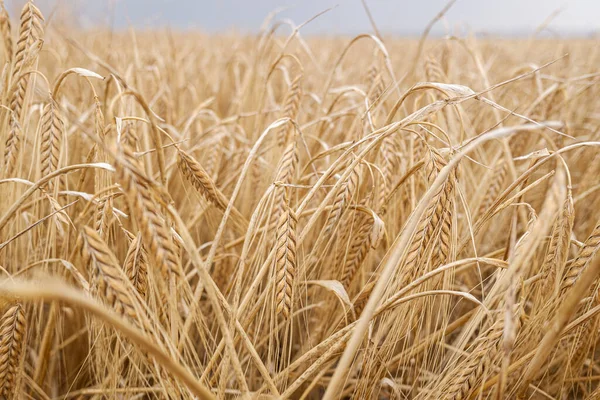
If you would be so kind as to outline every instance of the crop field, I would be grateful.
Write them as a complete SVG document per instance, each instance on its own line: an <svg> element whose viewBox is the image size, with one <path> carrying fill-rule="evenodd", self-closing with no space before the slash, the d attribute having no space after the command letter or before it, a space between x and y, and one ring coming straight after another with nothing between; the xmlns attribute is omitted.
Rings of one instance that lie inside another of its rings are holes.
<svg viewBox="0 0 600 400"><path fill-rule="evenodd" d="M456 37L404 39L370 34L355 36L303 36L301 27L271 17L257 34L209 34L164 29L78 30L51 19L29 0L19 15L0 6L0 399L600 399L600 213L600 46L597 39Z"/></svg>

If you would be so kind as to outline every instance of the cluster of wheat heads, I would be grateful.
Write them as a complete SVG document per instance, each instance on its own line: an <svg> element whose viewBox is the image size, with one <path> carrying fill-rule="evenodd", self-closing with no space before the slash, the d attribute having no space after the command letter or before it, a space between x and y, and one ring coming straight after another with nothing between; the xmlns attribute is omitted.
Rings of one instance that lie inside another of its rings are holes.
<svg viewBox="0 0 600 400"><path fill-rule="evenodd" d="M0 399L119 399L268 398L525 399L600 398L599 332L600 214L600 141L600 47L592 40L480 40L470 37L423 42L363 35L355 38L305 38L289 23L270 21L259 35L207 36L189 32L80 32L46 23L36 5L27 1L19 20L0 8L2 42L0 132Z"/></svg>

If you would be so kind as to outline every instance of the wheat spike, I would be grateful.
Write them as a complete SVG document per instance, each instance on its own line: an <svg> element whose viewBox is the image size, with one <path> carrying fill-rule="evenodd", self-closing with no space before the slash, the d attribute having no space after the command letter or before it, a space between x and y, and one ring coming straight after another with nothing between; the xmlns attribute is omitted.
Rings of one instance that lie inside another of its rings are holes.
<svg viewBox="0 0 600 400"><path fill-rule="evenodd" d="M289 86L284 103L283 112L283 116L295 121L297 120L302 93L301 88L302 76L301 74L296 76ZM277 137L277 142L279 147L283 147L289 140L289 138L293 136L292 134L295 129L291 124L289 124L280 131Z"/></svg>
<svg viewBox="0 0 600 400"><path fill-rule="evenodd" d="M136 321L137 314L134 305L125 277L119 266L116 258L105 243L100 237L97 232L88 226L84 226L82 232L83 245L82 249L84 259L91 263L94 284L99 294L118 314L129 317L132 321Z"/></svg>
<svg viewBox="0 0 600 400"><path fill-rule="evenodd" d="M107 195L99 199L96 206L94 217L94 227L102 239L105 240L108 234L109 226L109 221L112 215L112 204L111 195Z"/></svg>
<svg viewBox="0 0 600 400"><path fill-rule="evenodd" d="M276 310L276 312L282 315L284 319L289 319L292 307L294 286L296 275L296 216L289 206L286 204L284 211L280 217L277 228L276 243L275 269Z"/></svg>
<svg viewBox="0 0 600 400"><path fill-rule="evenodd" d="M446 376L450 378L444 389L439 392L440 399L453 400L459 400L468 399L471 393L477 386L478 381L484 374L494 363L499 354L500 342L503 334L504 318L504 313L499 312L499 316L491 327L477 337L472 346L473 348L465 360L460 363L450 372Z"/></svg>
<svg viewBox="0 0 600 400"><path fill-rule="evenodd" d="M562 277L559 288L559 296L562 297L575 283L584 269L588 266L590 262L594 257L600 248L600 221L599 221L584 243L575 259L568 265L564 274Z"/></svg>
<svg viewBox="0 0 600 400"><path fill-rule="evenodd" d="M19 377L22 373L21 368L23 353L25 349L26 321L25 311L22 305L16 304L9 307L4 313L0 322L0 398L9 400L15 398L19 392Z"/></svg>
<svg viewBox="0 0 600 400"><path fill-rule="evenodd" d="M135 159L130 149L125 145L123 151L127 164L118 170L119 179L122 183L124 191L130 205L130 209L140 226L144 242L150 251L150 255L166 280L170 274L180 275L178 264L177 250L173 242L171 233L164 219L161 215L150 188L145 179L135 171Z"/></svg>
<svg viewBox="0 0 600 400"><path fill-rule="evenodd" d="M412 280L418 272L418 268L419 262L424 255L422 250L425 248L437 224L434 220L441 216L441 198L445 190L445 185L442 185L436 193L426 210L418 225L408 250L402 271L404 275L403 282L406 283Z"/></svg>
<svg viewBox="0 0 600 400"><path fill-rule="evenodd" d="M454 194L455 178L454 173L444 187L444 193L440 202L441 209L439 242L438 246L438 250L435 254L435 258L433 264L435 266L448 262L452 246L451 242L452 238L452 222L454 202L453 196Z"/></svg>
<svg viewBox="0 0 600 400"><path fill-rule="evenodd" d="M20 148L20 144L22 132L19 123L15 120L13 120L10 126L10 130L5 144L4 159L6 175L9 176L13 173L15 169Z"/></svg>
<svg viewBox="0 0 600 400"><path fill-rule="evenodd" d="M223 211L227 208L228 201L216 186L209 174L205 171L201 164L192 157L182 150L178 151L178 165L181 172L203 196L207 201L213 204Z"/></svg>
<svg viewBox="0 0 600 400"><path fill-rule="evenodd" d="M448 180L437 190L433 199L429 204L418 225L408 250L404 264L403 271L404 275L403 282L406 283L414 278L415 275L419 272L418 268L420 261L424 255L423 248L426 248L433 236L445 212L444 208L450 198L452 181ZM426 160L425 167L425 173L428 181L432 182L439 171L445 163L441 156L430 148L428 152L429 156ZM444 256L442 252L441 256Z"/></svg>
<svg viewBox="0 0 600 400"><path fill-rule="evenodd" d="M560 275L567 260L570 245L570 241L574 220L574 212L573 201L570 188L569 189L561 211L553 227L550 241L544 262L540 270L545 277L549 275L553 278L547 278L547 281L553 282L558 271Z"/></svg>
<svg viewBox="0 0 600 400"><path fill-rule="evenodd" d="M283 114L284 116L294 120L297 118L301 96L301 88L302 74L296 76L290 85L284 105Z"/></svg>
<svg viewBox="0 0 600 400"><path fill-rule="evenodd" d="M380 199L382 203L381 206L383 206L383 202L388 198L394 184L395 177L397 176L400 165L400 157L401 155L393 135L390 135L383 139L380 152L382 168L382 172L384 179L384 192L381 194Z"/></svg>
<svg viewBox="0 0 600 400"><path fill-rule="evenodd" d="M378 100L378 99L383 93L385 89L385 85L383 81L382 77L376 62L373 62L369 67L367 73L367 78L366 80L368 91L372 103Z"/></svg>
<svg viewBox="0 0 600 400"><path fill-rule="evenodd" d="M343 213L350 204L353 195L359 184L359 176L357 168L353 168L349 176L336 190L333 202L332 208L327 218L323 232L327 233L331 232L339 221Z"/></svg>
<svg viewBox="0 0 600 400"><path fill-rule="evenodd" d="M178 151L178 165L180 170L183 175L198 191L208 202L214 205L221 211L225 211L229 203L227 198L218 188L210 176L198 161L182 150ZM236 227L241 232L245 232L247 226L247 222L243 215L234 207L231 212L231 217Z"/></svg>
<svg viewBox="0 0 600 400"><path fill-rule="evenodd" d="M445 82L446 80L444 72L439 62L432 56L428 55L425 60L425 74L427 81L432 82Z"/></svg>
<svg viewBox="0 0 600 400"><path fill-rule="evenodd" d="M21 121L21 113L25 96L27 90L28 76L20 76L28 68L35 63L39 52L43 43L44 29L42 24L44 19L39 9L34 5L32 1L28 1L24 6L21 13L20 20L19 37L13 63L12 78L12 87L10 96L10 107L14 114L14 118L18 121Z"/></svg>
<svg viewBox="0 0 600 400"><path fill-rule="evenodd" d="M356 222L357 227L351 238L351 242L348 249L343 246L340 253L337 258L336 265L343 263L342 268L342 274L341 283L347 288L350 286L359 269L366 257L371 246L370 236L373 226L373 218L364 213L360 212Z"/></svg>
<svg viewBox="0 0 600 400"><path fill-rule="evenodd" d="M136 145L139 140L135 126L131 123L125 123L123 126L121 136L121 142L125 145L135 150Z"/></svg>
<svg viewBox="0 0 600 400"><path fill-rule="evenodd" d="M51 98L49 102L44 108L42 116L42 126L41 155L40 163L42 168L41 172L43 177L56 170L58 166L60 155L60 147L63 134L62 135L64 125L60 117L58 108L56 102Z"/></svg>
<svg viewBox="0 0 600 400"><path fill-rule="evenodd" d="M123 268L127 276L133 285L133 286L143 298L146 295L148 282L148 264L146 252L142 245L141 239L141 235L137 235L131 242L125 259Z"/></svg>
<svg viewBox="0 0 600 400"><path fill-rule="evenodd" d="M275 182L283 185L279 185L274 189L273 200L273 208L269 225L273 225L277 223L285 205L285 199L289 198L287 186L282 186L292 184L298 161L297 149L295 142L293 142L287 146L279 162L275 176Z"/></svg>
<svg viewBox="0 0 600 400"><path fill-rule="evenodd" d="M13 47L12 32L10 18L6 9L5 10L4 1L0 2L0 31L2 35L6 57L9 62L12 62L13 56Z"/></svg>
<svg viewBox="0 0 600 400"><path fill-rule="evenodd" d="M480 206L478 211L478 215L482 215L486 211L487 211L496 199L508 172L508 163L503 159L501 159L498 166L496 167L492 176L490 185L489 185L484 198Z"/></svg>

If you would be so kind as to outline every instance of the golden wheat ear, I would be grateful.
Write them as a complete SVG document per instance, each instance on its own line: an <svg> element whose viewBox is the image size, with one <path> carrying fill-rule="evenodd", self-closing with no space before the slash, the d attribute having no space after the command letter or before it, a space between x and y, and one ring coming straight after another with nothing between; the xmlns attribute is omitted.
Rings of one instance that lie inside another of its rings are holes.
<svg viewBox="0 0 600 400"><path fill-rule="evenodd" d="M228 208L229 201L225 195L219 190L211 177L197 160L182 150L178 150L178 166L182 174L198 191L205 199L208 202L216 206L220 211L224 212ZM234 207L231 212L231 217L235 227L242 233L247 231L248 223L244 216Z"/></svg>
<svg viewBox="0 0 600 400"><path fill-rule="evenodd" d="M276 302L276 312L282 316L286 321L290 317L293 304L294 287L296 278L296 228L297 220L295 215L287 203L278 221L276 243L275 270L276 274L275 278Z"/></svg>
<svg viewBox="0 0 600 400"><path fill-rule="evenodd" d="M50 98L49 102L44 108L41 119L42 126L41 149L40 147L41 156L40 160L41 166L41 175L45 176L58 169L60 154L60 148L63 135L64 124L59 114L58 106L54 99ZM51 189L52 186L52 180L48 184Z"/></svg>
<svg viewBox="0 0 600 400"><path fill-rule="evenodd" d="M134 298L130 291L131 284L127 282L127 278L121 269L116 258L95 230L88 226L84 226L82 231L83 245L82 249L84 257L91 264L93 281L93 285L99 296L119 314L127 317L133 322L137 322L137 313L134 304Z"/></svg>
<svg viewBox="0 0 600 400"><path fill-rule="evenodd" d="M156 202L152 189L145 179L138 174L135 169L137 162L131 149L127 146L123 146L123 154L126 162L118 170L118 179L121 183L131 211L138 222L144 243L155 267L159 269L164 279L169 280L170 276L181 276L182 272L177 253L177 249L173 241L171 232Z"/></svg>
<svg viewBox="0 0 600 400"><path fill-rule="evenodd" d="M16 120L21 121L23 107L29 79L27 75L22 74L34 66L43 43L44 31L43 23L44 19L39 9L34 5L32 1L28 1L23 7L20 18L19 36L13 62L11 84L11 91L9 95L9 104Z"/></svg>
<svg viewBox="0 0 600 400"><path fill-rule="evenodd" d="M10 63L12 63L13 57L13 46L12 31L10 17L4 5L4 0L0 4L0 32L2 36L6 59Z"/></svg>
<svg viewBox="0 0 600 400"><path fill-rule="evenodd" d="M146 250L143 248L141 235L138 234L130 243L125 259L123 268L127 276L135 288L143 299L145 297L148 289L148 264Z"/></svg>
<svg viewBox="0 0 600 400"><path fill-rule="evenodd" d="M25 310L22 305L17 303L9 307L5 310L0 323L0 398L5 399L12 399L17 398L19 391L20 377L22 374L24 350L25 350L26 326L26 321Z"/></svg>
<svg viewBox="0 0 600 400"><path fill-rule="evenodd" d="M17 121L13 119L10 125L9 133L6 140L4 154L5 172L7 177L11 176L15 170L17 165L21 139L22 134L20 125Z"/></svg>

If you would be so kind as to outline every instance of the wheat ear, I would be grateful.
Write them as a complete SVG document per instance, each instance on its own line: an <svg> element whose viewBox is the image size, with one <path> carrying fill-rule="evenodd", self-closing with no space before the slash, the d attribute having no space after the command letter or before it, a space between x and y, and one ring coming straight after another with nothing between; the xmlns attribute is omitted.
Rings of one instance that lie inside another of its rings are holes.
<svg viewBox="0 0 600 400"><path fill-rule="evenodd" d="M20 121L23 104L27 88L28 76L21 76L25 69L34 64L43 43L44 29L42 23L44 19L39 9L29 0L23 8L21 13L20 20L19 37L13 62L12 77L12 87L10 95L10 107L14 114L16 120Z"/></svg>
<svg viewBox="0 0 600 400"><path fill-rule="evenodd" d="M7 62L12 62L13 56L13 47L12 32L10 18L6 9L5 10L4 1L0 2L0 31L2 35L6 57Z"/></svg>
<svg viewBox="0 0 600 400"><path fill-rule="evenodd" d="M58 166L60 154L60 146L64 124L59 114L57 104L51 97L49 102L44 108L42 115L42 126L41 155L41 160L40 158L42 176L45 176L56 170ZM50 186L52 182L51 180L48 184Z"/></svg>
<svg viewBox="0 0 600 400"><path fill-rule="evenodd" d="M323 230L326 234L331 232L339 221L344 211L349 205L353 195L359 184L359 175L356 167L352 169L352 170L347 180L340 185L336 190L332 207L327 219Z"/></svg>
<svg viewBox="0 0 600 400"><path fill-rule="evenodd" d="M229 201L225 195L219 190L213 180L200 163L191 156L182 150L178 150L178 167L183 175L198 191L208 202L214 205L221 211L225 211L228 205ZM248 223L241 213L234 207L231 212L232 220L239 231L245 234Z"/></svg>
<svg viewBox="0 0 600 400"><path fill-rule="evenodd" d="M478 215L483 215L492 205L496 199L504 182L508 172L508 163L502 158L498 165L495 169L491 179L491 184L489 185L483 200L481 203L478 211Z"/></svg>
<svg viewBox="0 0 600 400"><path fill-rule="evenodd" d="M4 158L6 175L9 176L14 172L17 162L20 147L21 135L22 134L20 125L17 121L13 119L11 125L10 129L5 145Z"/></svg>
<svg viewBox="0 0 600 400"><path fill-rule="evenodd" d="M285 101L284 100L283 116L295 121L297 118L302 94L301 87L302 75L298 74L291 83L288 90ZM280 147L283 147L287 143L295 128L292 124L287 124L286 127L281 130L277 137L277 142Z"/></svg>
<svg viewBox="0 0 600 400"><path fill-rule="evenodd" d="M107 245L100 237L96 231L90 227L84 226L82 232L83 245L82 248L84 259L91 263L92 269L93 283L100 297L120 315L126 316L135 322L137 315L132 297L129 291L127 279L120 268L116 258Z"/></svg>
<svg viewBox="0 0 600 400"><path fill-rule="evenodd" d="M124 270L126 274L133 286L144 299L147 291L148 281L148 264L146 252L142 245L141 235L134 237L130 244L124 263Z"/></svg>
<svg viewBox="0 0 600 400"><path fill-rule="evenodd" d="M490 368L499 354L500 342L503 334L504 320L504 313L500 312L499 316L491 327L477 337L473 345L473 349L464 361L460 363L450 372L445 375L450 378L444 390L441 391L439 399L456 400L468 399L471 393L480 379Z"/></svg>
<svg viewBox="0 0 600 400"><path fill-rule="evenodd" d="M564 297L565 293L573 286L583 271L589 264L600 248L600 221L599 221L589 236L585 241L583 246L574 260L568 265L560 283L559 290L559 297Z"/></svg>
<svg viewBox="0 0 600 400"><path fill-rule="evenodd" d="M287 187L283 185L287 185L292 184L298 161L297 151L295 142L291 142L285 149L278 166L275 176L276 188L275 186L273 197L273 208L270 220L269 226L277 224L285 206L285 199L289 197Z"/></svg>
<svg viewBox="0 0 600 400"><path fill-rule="evenodd" d="M370 234L371 234L373 227L373 218L362 212L360 212L356 224L357 228L353 235L347 252L345 246L343 246L343 252L338 255L338 261L336 264L344 260L342 271L341 283L347 288L350 286L359 269L366 257L371 246Z"/></svg>
<svg viewBox="0 0 600 400"><path fill-rule="evenodd" d="M25 310L21 304L16 304L9 307L4 313L0 322L0 398L9 400L14 398L18 391L19 381L19 377L22 373L21 369L22 359L24 353L26 329L26 321Z"/></svg>
<svg viewBox="0 0 600 400"><path fill-rule="evenodd" d="M143 240L149 250L150 255L155 264L160 270L164 278L168 279L170 274L180 275L178 263L177 249L172 240L172 235L164 219L161 215L150 187L146 179L136 172L136 161L132 151L128 146L124 145L123 150L125 161L123 167L118 169L118 178L122 183L124 191L129 203L129 207L133 215L140 226Z"/></svg>
<svg viewBox="0 0 600 400"><path fill-rule="evenodd" d="M276 282L275 286L276 292L276 312L282 315L284 319L289 319L292 307L294 283L296 276L296 216L287 203L284 210L280 217L277 228L275 265L276 277Z"/></svg>

